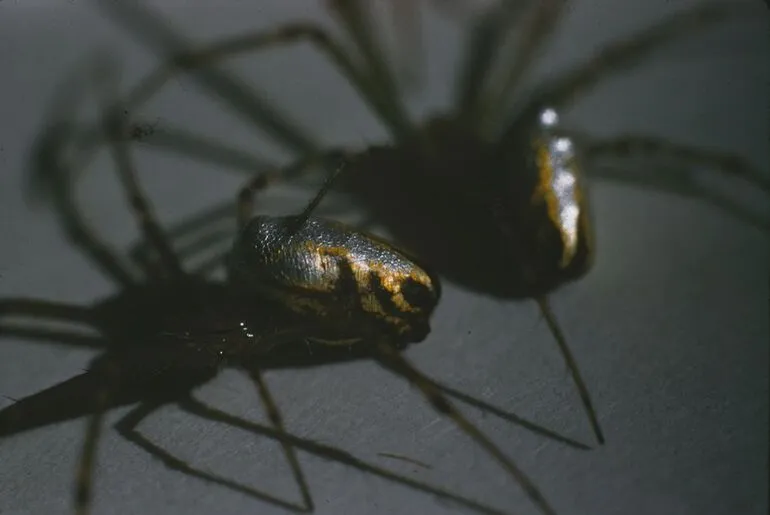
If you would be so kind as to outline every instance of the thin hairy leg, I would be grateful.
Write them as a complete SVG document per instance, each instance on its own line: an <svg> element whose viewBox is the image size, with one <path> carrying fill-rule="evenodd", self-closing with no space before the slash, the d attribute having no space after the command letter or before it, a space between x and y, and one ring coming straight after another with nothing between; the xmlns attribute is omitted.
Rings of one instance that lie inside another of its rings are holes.
<svg viewBox="0 0 770 515"><path fill-rule="evenodd" d="M231 228L238 211L238 201L228 201L217 203L175 225L171 225L166 232L180 261L184 263L202 253L218 248L225 250L233 235ZM146 267L152 260L147 244L142 239L131 247L129 253L130 259L141 267ZM334 217L339 216L340 210L332 207L320 206L314 212L332 213Z"/></svg>
<svg viewBox="0 0 770 515"><path fill-rule="evenodd" d="M545 319L551 333L556 341L562 355L569 369L580 396L583 406L588 418L595 436L599 444L605 444L605 438L597 417L595 408L588 389L577 365L577 363L567 344L566 339L546 298L544 297L538 297L536 301L541 312Z"/></svg>
<svg viewBox="0 0 770 515"><path fill-rule="evenodd" d="M191 256L232 238L231 228L237 203L227 199L203 210L175 225L170 226L165 232L171 241L177 256L184 263ZM143 238L130 247L128 254L131 260L143 268L152 261L151 250ZM185 242L189 238L193 241ZM225 224L229 226L225 229Z"/></svg>
<svg viewBox="0 0 770 515"><path fill-rule="evenodd" d="M186 129L166 124L155 129L153 133L138 140L131 135L140 127L145 126L147 122L133 120L128 122L128 130L124 138L140 143L142 148L176 154L191 160L210 163L217 167L234 171L240 174L250 174L275 167L275 163L257 155L252 151L246 151L210 137L200 135ZM82 132L89 130L83 127Z"/></svg>
<svg viewBox="0 0 770 515"><path fill-rule="evenodd" d="M539 0L523 22L524 27L521 34L516 34L511 48L503 48L503 57L498 59L498 70L493 73L485 87L485 93L479 100L478 111L475 119L483 133L493 135L498 131L510 99L526 73L532 66L540 55L543 47L553 33L564 13L568 3L566 0Z"/></svg>
<svg viewBox="0 0 770 515"><path fill-rule="evenodd" d="M462 402L481 410L485 413L490 413L502 419L524 428L534 433L564 444L570 447L581 450L590 450L591 447L536 424L513 413L507 412L499 408L471 396L453 388L441 384L430 378L426 377L426 380L430 382L434 387L442 392L447 396L452 397Z"/></svg>
<svg viewBox="0 0 770 515"><path fill-rule="evenodd" d="M215 484L257 499L286 509L293 512L304 512L309 511L303 506L296 505L262 491L244 486L234 481L212 474L198 470L150 441L137 430L138 425L146 418L165 404L163 403L143 403L131 411L116 424L116 429L123 437L163 463L167 467L188 476L200 479L208 483Z"/></svg>
<svg viewBox="0 0 770 515"><path fill-rule="evenodd" d="M607 140L600 140L576 131L564 131L567 135L579 142L582 156L586 159L586 171L591 177L604 179L654 191L660 191L698 200L710 204L744 222L765 231L770 231L770 222L766 216L760 216L743 202L729 198L729 193L697 182L698 173L692 166L713 168L725 176L739 178L770 195L770 181L764 174L747 163L741 156L728 152L709 150L645 135L629 135ZM619 158L625 160L632 157L650 158L667 162L675 166L646 166L641 170L635 167L602 164L603 158Z"/></svg>
<svg viewBox="0 0 770 515"><path fill-rule="evenodd" d="M380 342L377 346L377 359L386 368L405 378L413 385L419 389L426 399L438 412L452 420L462 431L472 439L501 465L520 485L534 504L538 507L541 512L548 515L555 515L555 512L533 481L510 459L486 435L459 412L431 381L412 365L394 348L386 343Z"/></svg>
<svg viewBox="0 0 770 515"><path fill-rule="evenodd" d="M397 142L409 139L415 130L403 103L392 71L383 52L381 42L376 38L377 28L368 9L363 0L328 0L328 4L355 45L366 66L366 76L371 82L373 88L379 91L379 96L382 101L383 110L380 114L387 122Z"/></svg>
<svg viewBox="0 0 770 515"><path fill-rule="evenodd" d="M753 212L739 199L730 199L721 191L711 188L706 188L692 182L690 177L683 178L679 177L672 179L671 174L666 171L647 170L643 173L632 173L627 169L617 169L613 167L595 166L589 171L592 177L630 185L637 189L647 189L651 191L670 193L685 198L690 198L710 205L757 229L770 233L770 223L766 216L762 216Z"/></svg>
<svg viewBox="0 0 770 515"><path fill-rule="evenodd" d="M274 428L285 434L286 431L281 414L265 381L261 373L258 369L251 369L248 374L256 386L262 402L266 410L269 419ZM314 505L305 476L299 463L294 447L285 440L281 440L280 442L291 468L295 480L300 490L304 505L307 511L313 511Z"/></svg>
<svg viewBox="0 0 770 515"><path fill-rule="evenodd" d="M304 156L282 170L271 173L264 173L255 176L241 189L238 196L237 211L237 225L240 231L252 217L254 198L257 192L266 189L274 180L296 177L304 173L315 165L322 165L334 159L343 161L343 165L337 167L333 173L327 178L321 188L300 215L296 217L298 227L304 223L328 192L335 181L342 171L351 154L343 150L332 149L322 153Z"/></svg>
<svg viewBox="0 0 770 515"><path fill-rule="evenodd" d="M230 106L233 111L246 118L284 148L293 153L306 154L314 151L318 148L315 142L267 101L259 96L252 86L247 85L233 75L222 71L213 66L196 68L197 73L192 76L204 87ZM150 47L160 54L169 56L184 55L191 46L185 39L174 31L159 13L155 12L140 2L115 2L108 0L91 0L95 5L115 22L136 35L138 41ZM160 87L148 83L143 87L150 91ZM158 74L156 80L165 83L166 78ZM136 92L140 97L145 94Z"/></svg>
<svg viewBox="0 0 770 515"><path fill-rule="evenodd" d="M391 0L391 22L397 33L396 42L396 50L397 72L401 86L413 89L422 84L424 79L425 57L422 29L422 15L420 2L412 0Z"/></svg>
<svg viewBox="0 0 770 515"><path fill-rule="evenodd" d="M474 124L478 119L478 111L482 93L492 67L504 42L511 28L517 20L527 2L516 0L504 0L499 2L480 15L469 32L468 40L463 51L463 59L460 65L456 81L453 105L459 118L469 120Z"/></svg>
<svg viewBox="0 0 770 515"><path fill-rule="evenodd" d="M127 97L127 106L132 110L144 103L160 89L171 78L180 72L188 72L212 65L237 55L268 50L277 47L305 42L313 46L326 56L339 72L355 89L374 112L382 118L395 137L401 129L391 110L390 102L380 90L376 82L360 71L342 46L322 27L306 22L287 24L277 28L259 32L251 32L218 41L199 49L189 50L173 57L165 64L142 81Z"/></svg>
<svg viewBox="0 0 770 515"><path fill-rule="evenodd" d="M537 95L536 103L550 105L558 109L565 107L609 75L632 68L669 43L727 20L734 16L746 15L749 11L737 2L711 1L677 13L658 23L627 38L606 46L586 62L558 77L542 88L542 93Z"/></svg>
<svg viewBox="0 0 770 515"><path fill-rule="evenodd" d="M662 158L668 160L677 160L692 165L716 168L725 175L739 178L747 181L770 196L770 178L750 165L740 156L734 153L709 150L675 142L662 138L638 135L628 135L608 140L598 140L582 146L580 151L589 159L611 156L624 157Z"/></svg>
<svg viewBox="0 0 770 515"><path fill-rule="evenodd" d="M458 504L479 513L493 514L500 515L501 511L460 496L447 490L401 476L380 467L365 462L342 450L307 439L298 437L269 427L246 421L205 405L195 399L189 398L180 403L180 407L189 413L234 427L240 428L253 433L286 442L295 448L322 458L350 466L362 472L386 479L393 482Z"/></svg>

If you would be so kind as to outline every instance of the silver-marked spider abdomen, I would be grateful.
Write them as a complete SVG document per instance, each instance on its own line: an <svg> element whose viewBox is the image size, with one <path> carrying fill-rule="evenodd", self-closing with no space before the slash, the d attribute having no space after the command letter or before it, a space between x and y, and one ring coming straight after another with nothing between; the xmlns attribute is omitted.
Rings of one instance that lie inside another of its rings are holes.
<svg viewBox="0 0 770 515"><path fill-rule="evenodd" d="M574 139L559 131L559 114L554 108L544 107L523 118L527 123L518 125L514 131L510 131L501 146L504 157L502 161L510 175L509 191L516 197L507 205L513 207L512 217L514 230L513 241L521 258L522 281L537 290L545 290L584 275L591 268L593 257L593 236L586 192L577 148Z"/></svg>
<svg viewBox="0 0 770 515"><path fill-rule="evenodd" d="M411 342L423 340L429 331L429 319L439 299L440 287L437 277L415 262L407 255L381 239L353 229L341 223L313 218L259 216L249 222L236 240L229 261L229 281L246 292L250 291L276 299L293 311L315 315L331 324L339 324L358 335L384 332L402 342Z"/></svg>

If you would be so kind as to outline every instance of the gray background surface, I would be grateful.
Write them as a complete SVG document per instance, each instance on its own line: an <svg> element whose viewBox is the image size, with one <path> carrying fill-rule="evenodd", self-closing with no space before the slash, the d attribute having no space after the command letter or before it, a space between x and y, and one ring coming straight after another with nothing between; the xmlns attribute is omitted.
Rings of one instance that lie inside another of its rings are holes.
<svg viewBox="0 0 770 515"><path fill-rule="evenodd" d="M599 248L595 271L553 296L553 303L592 392L609 442L590 453L573 450L471 409L464 411L531 475L560 514L762 514L767 512L768 396L768 239L758 229L700 202L596 180L592 190ZM111 49L121 58L127 85L150 69L155 58L81 1L7 0L0 4L0 297L24 295L86 304L112 292L112 286L65 242L51 212L27 206L21 194L30 145L57 84L95 48ZM758 1L755 14L687 39L628 73L605 81L568 113L570 122L602 137L635 130L736 152L768 172L768 13ZM524 494L449 421L441 419L408 384L367 362L266 374L292 433L342 448L360 458L515 513L536 513ZM447 283L430 338L407 354L425 372L463 391L588 443L592 438L576 394L551 337L533 302L502 302L471 294ZM283 510L173 472L107 429L101 446L94 513L268 514ZM328 142L364 144L385 134L345 84L318 54L303 46L258 57L236 59L231 65ZM299 498L277 443L165 408L140 427L156 443L198 466L293 500ZM81 419L0 440L0 514L55 514L68 512L74 468L85 424ZM329 461L300 453L319 514L460 513L459 507ZM692 2L600 0L577 2L537 73L539 78L582 59L603 45ZM204 206L233 196L242 177L193 160L139 149L137 160L143 181L165 222L178 220ZM177 27L199 40L303 17L326 19L314 2L278 0L210 2L177 0L162 2ZM4 338L0 344L0 394L18 399L79 373L91 357L89 352ZM182 77L142 112L146 119L184 125L279 159L284 157ZM78 195L97 227L122 248L137 238L106 158L101 158L82 182ZM415 101L415 113L441 105L445 99L457 44L451 23L430 18L429 93ZM253 420L265 420L252 386L239 374L228 371L199 391L198 397L223 410ZM294 210L308 195L279 188L265 210ZM377 455L382 452L402 454L432 465L430 470ZM763 217L770 213L753 192L738 189ZM107 420L114 421L126 410L116 410Z"/></svg>

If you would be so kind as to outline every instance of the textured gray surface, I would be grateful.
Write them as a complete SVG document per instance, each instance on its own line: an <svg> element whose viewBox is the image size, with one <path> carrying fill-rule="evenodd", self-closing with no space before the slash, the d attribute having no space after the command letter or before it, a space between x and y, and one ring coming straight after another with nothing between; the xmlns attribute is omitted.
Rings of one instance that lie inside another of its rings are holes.
<svg viewBox="0 0 770 515"><path fill-rule="evenodd" d="M471 409L465 411L533 477L560 514L762 514L767 512L768 356L768 240L760 231L701 202L596 181L592 189L600 249L595 269L588 277L554 295L553 302L592 392L608 439L607 446L588 452L574 451ZM85 303L111 293L111 286L63 238L52 214L29 207L20 195L30 144L57 83L94 48L109 48L123 58L124 76L129 83L149 69L153 58L81 2L22 1L0 4L0 297L23 295ZM768 172L768 12L757 2L756 15L692 38L630 72L607 81L576 105L569 120L601 136L640 131L735 151ZM267 373L291 432L344 449L363 459L516 513L535 513L523 493L449 422L439 418L407 384L366 362L307 370ZM590 442L589 426L548 330L531 302L500 302L473 295L448 283L429 339L407 353L423 371L461 390L571 436ZM107 429L100 450L95 513L279 513L283 510L173 472ZM329 142L364 142L384 134L349 90L315 52L303 47L254 59L237 59L232 65ZM294 501L298 496L277 443L166 408L140 426L152 440L196 465ZM75 463L85 424L79 420L0 440L0 514L55 514L68 512ZM300 453L319 514L456 513L461 508L338 464ZM177 219L234 194L241 178L196 161L141 151L137 163L164 222ZM539 72L575 62L609 41L666 14L677 1L578 1ZM262 0L258 2L163 2L177 25L198 39L320 13L298 0ZM78 373L88 363L89 352L4 338L0 344L0 394L18 399ZM275 156L241 123L181 78L142 113L149 119L182 124ZM95 224L117 245L129 245L137 236L104 157L83 182L78 194ZM252 387L244 377L229 371L197 392L200 398L221 409L254 420L264 420ZM446 25L431 23L431 100L418 103L416 109L440 104L454 55ZM399 453L432 465L429 470L379 456L381 452ZM279 196L267 208L291 209Z"/></svg>

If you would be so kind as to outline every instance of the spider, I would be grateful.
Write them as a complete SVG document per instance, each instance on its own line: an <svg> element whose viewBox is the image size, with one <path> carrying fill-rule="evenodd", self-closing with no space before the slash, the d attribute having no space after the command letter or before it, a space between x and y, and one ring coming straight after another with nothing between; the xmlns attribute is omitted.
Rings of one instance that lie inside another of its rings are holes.
<svg viewBox="0 0 770 515"><path fill-rule="evenodd" d="M294 511L311 511L315 508L294 448L302 449L461 504L478 512L500 512L442 489L401 477L337 450L286 434L279 410L261 373L267 368L306 366L369 357L414 385L437 411L451 419L513 477L544 514L556 513L536 486L487 436L455 408L448 395L511 419L534 431L583 449L579 444L434 382L409 363L400 353L408 344L424 341L430 331L430 318L441 294L440 281L434 273L386 241L343 224L311 216L332 182L333 175L298 216L252 216L254 196L269 184L272 176L257 173L238 193L237 236L228 259L228 281L208 280L187 272L170 245L139 182L125 140L125 119L105 107L102 121L121 184L143 238L162 259L143 268L139 278L86 226L71 193L73 173L67 155L73 123L59 112L37 143L38 166L48 177L69 239L121 288L120 292L89 307L29 298L0 298L0 315L29 317L82 324L98 331L99 337L54 332L21 330L10 325L0 325L0 333L56 340L64 344L102 350L83 374L18 401L0 411L0 436L7 437L29 429L90 414L77 469L74 502L78 514L91 510L93 475L104 413L112 407L139 403L115 425L122 436L162 460L168 467ZM190 413L239 426L279 440L303 499L299 506L277 497L195 469L147 440L136 429L140 422L163 406L174 403ZM273 427L250 424L199 403L191 391L212 379L226 366L247 372L258 392ZM104 106L119 104L104 63L93 72Z"/></svg>
<svg viewBox="0 0 770 515"><path fill-rule="evenodd" d="M633 66L663 44L746 11L734 2L704 2L604 49L581 66L563 73L522 98L515 95L570 3L556 0L532 2L500 1L479 16L471 28L456 82L455 98L451 108L418 125L411 120L398 89L396 78L374 33L374 23L362 0L330 0L327 5L356 48L348 50L324 29L311 23L295 23L264 32L239 35L193 50L152 12L106 1L99 4L113 19L139 33L143 42L173 56L129 94L125 103L132 109L146 101L177 72L196 70L193 77L299 158L284 170L283 177L293 177L316 164L328 168L342 156L351 166L339 180L341 189L365 207L373 219L387 227L401 245L431 264L445 277L470 289L501 298L534 298L568 365L598 443L605 440L591 397L546 296L553 290L588 273L594 260L594 244L581 163L604 156L657 155L676 161L713 166L730 175L741 177L770 194L770 182L735 156L692 147L649 136L631 135L612 140L596 140L564 126L560 118L570 104L607 75ZM391 134L392 142L363 149L337 148L324 150L265 103L249 88L212 66L229 56L302 41L309 43L326 55L353 86ZM688 175L680 186L664 178L652 186L697 192Z"/></svg>

